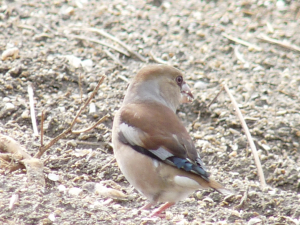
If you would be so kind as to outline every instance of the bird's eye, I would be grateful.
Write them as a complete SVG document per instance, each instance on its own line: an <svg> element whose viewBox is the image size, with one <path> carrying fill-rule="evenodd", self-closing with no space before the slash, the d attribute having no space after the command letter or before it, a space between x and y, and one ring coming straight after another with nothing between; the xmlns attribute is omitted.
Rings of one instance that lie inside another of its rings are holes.
<svg viewBox="0 0 300 225"><path fill-rule="evenodd" d="M181 85L183 82L183 77L182 76L178 76L177 78L176 76L176 81L178 85Z"/></svg>

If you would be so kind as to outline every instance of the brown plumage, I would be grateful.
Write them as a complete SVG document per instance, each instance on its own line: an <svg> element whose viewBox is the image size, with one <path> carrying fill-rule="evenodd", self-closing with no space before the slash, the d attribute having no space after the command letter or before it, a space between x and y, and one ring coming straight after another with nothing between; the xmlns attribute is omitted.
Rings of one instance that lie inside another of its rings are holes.
<svg viewBox="0 0 300 225"><path fill-rule="evenodd" d="M203 188L213 188L224 194L231 193L220 184L210 178L198 153L186 129L175 113L176 109L182 101L184 102L191 101L192 95L190 90L183 78L183 74L178 70L170 66L156 65L143 68L135 77L128 88L124 101L114 120L112 140L116 159L121 170L128 181L141 193L146 196L150 203L145 205L142 209L146 209L159 202L168 202L150 215L153 216L159 215L162 211L179 201L185 198L195 190Z"/></svg>

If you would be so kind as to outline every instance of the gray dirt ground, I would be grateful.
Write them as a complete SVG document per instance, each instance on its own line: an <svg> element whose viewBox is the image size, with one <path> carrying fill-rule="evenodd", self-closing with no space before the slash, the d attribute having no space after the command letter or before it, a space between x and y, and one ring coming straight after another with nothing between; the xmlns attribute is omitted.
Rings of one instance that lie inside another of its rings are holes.
<svg viewBox="0 0 300 225"><path fill-rule="evenodd" d="M263 35L300 46L300 5L297 1L253 0L231 1L203 1L193 0L163 1L114 0L96 1L92 0L56 1L4 1L0 1L0 54L7 48L17 47L20 55L15 59L0 60L0 132L12 137L25 146L32 156L37 152L40 143L39 136L34 136L30 119L27 87L31 83L34 89L35 109L40 123L42 110L46 110L45 127L45 142L49 141L67 127L81 105L79 81L81 75L81 85L84 99L93 89L103 73L106 78L95 98L96 113L90 114L87 109L80 118L75 128L85 128L108 112L109 119L89 133L71 136L66 140L61 140L44 155L46 184L44 189L27 185L25 172L20 170L6 174L2 165L0 169L0 224L250 224L300 224L300 166L299 153L300 131L300 56L300 52L266 42L258 38ZM111 130L113 117L122 100L127 83L142 66L162 60L177 67L184 72L196 98L192 104L182 105L177 114L184 122L212 176L233 191L237 194L229 199L211 190L199 191L166 211L166 218L149 220L146 212L139 213L137 209L143 205L145 200L127 183L114 161L111 143ZM224 80L228 84L244 115L258 150L268 186L267 190L261 190L254 161L247 141L227 94L223 93L209 109L205 107L220 90L220 85ZM146 62L93 42L80 40L74 36L102 41L122 49L117 43L94 32L86 31L90 27L102 29L124 42L145 58ZM97 195L89 187L106 180L106 186L123 191L129 198L110 202L109 198ZM239 38L257 46L248 47L229 40L223 33ZM19 193L19 200L12 210L8 208L11 195ZM85 190L76 195L74 187ZM59 180L53 181L54 174L59 175Z"/></svg>

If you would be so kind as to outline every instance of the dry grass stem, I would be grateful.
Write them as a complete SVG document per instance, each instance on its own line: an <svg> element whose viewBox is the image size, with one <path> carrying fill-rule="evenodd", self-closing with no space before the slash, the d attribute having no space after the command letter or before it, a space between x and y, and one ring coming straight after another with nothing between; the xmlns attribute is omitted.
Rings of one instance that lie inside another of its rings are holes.
<svg viewBox="0 0 300 225"><path fill-rule="evenodd" d="M79 88L80 92L81 103L82 105L83 99L82 84L82 77L80 72L78 79Z"/></svg>
<svg viewBox="0 0 300 225"><path fill-rule="evenodd" d="M38 131L37 126L35 113L34 106L33 89L31 84L29 84L28 87L29 102L31 118L33 129L34 135L38 136Z"/></svg>
<svg viewBox="0 0 300 225"><path fill-rule="evenodd" d="M109 44L102 41L97 40L95 39L89 38L85 36L72 35L68 35L68 37L81 40L91 42L96 43L101 45L112 49L128 57L130 57L130 53L114 46Z"/></svg>
<svg viewBox="0 0 300 225"><path fill-rule="evenodd" d="M35 32L35 33L39 33L39 32L36 27L28 25L22 24L18 24L17 27L23 29L31 30Z"/></svg>
<svg viewBox="0 0 300 225"><path fill-rule="evenodd" d="M10 199L9 208L11 211L13 209L15 204L19 201L19 195L17 194L13 194Z"/></svg>
<svg viewBox="0 0 300 225"><path fill-rule="evenodd" d="M234 52L236 57L240 62L245 63L246 63L246 61L243 57L243 56L239 51L239 49L240 45L237 45L239 46L234 47Z"/></svg>
<svg viewBox="0 0 300 225"><path fill-rule="evenodd" d="M146 59L138 53L134 51L126 44L117 38L112 35L101 29L93 28L74 28L74 29L87 31L94 32L103 36L114 41L120 45L127 50L130 54L130 55L135 57L139 59L140 61L145 62L146 62Z"/></svg>
<svg viewBox="0 0 300 225"><path fill-rule="evenodd" d="M228 39L237 43L241 44L250 48L252 48L258 51L262 51L262 48L256 45L251 43L238 38L232 36L225 33L222 33L222 36L226 37Z"/></svg>
<svg viewBox="0 0 300 225"><path fill-rule="evenodd" d="M285 48L295 51L300 52L300 47L292 44L287 41L280 41L276 39L271 38L264 34L261 34L261 35L257 37L257 38L261 40L269 43L278 45Z"/></svg>
<svg viewBox="0 0 300 225"><path fill-rule="evenodd" d="M100 80L92 93L88 99L80 109L77 113L70 126L71 130L77 121L77 119L82 112L87 106L94 97L100 87L101 84L103 83L105 76L102 76Z"/></svg>
<svg viewBox="0 0 300 225"><path fill-rule="evenodd" d="M240 121L245 133L251 148L252 152L258 172L259 178L261 185L261 186L263 190L266 186L266 183L260 160L258 154L253 140L247 125L240 110L236 101L228 88L226 84L222 85L229 96Z"/></svg>
<svg viewBox="0 0 300 225"><path fill-rule="evenodd" d="M149 54L152 59L156 62L160 64L168 65L172 65L170 63L159 58L154 55L152 51L151 50Z"/></svg>
<svg viewBox="0 0 300 225"><path fill-rule="evenodd" d="M124 67L124 66L121 61L108 50L104 50L106 49L102 50L105 52L107 56L108 56L117 64L123 67Z"/></svg>
<svg viewBox="0 0 300 225"><path fill-rule="evenodd" d="M76 141L76 144L79 145L88 145L93 146L102 147L102 144L98 142L94 142L84 141ZM103 151L104 153L108 153L107 152L100 149L100 151Z"/></svg>
<svg viewBox="0 0 300 225"><path fill-rule="evenodd" d="M242 198L240 202L237 206L234 207L237 209L241 209L243 207L247 200L248 196L249 186L247 186L247 187Z"/></svg>
<svg viewBox="0 0 300 225"><path fill-rule="evenodd" d="M43 109L41 117L41 135L40 140L41 138L40 142L42 147L44 144L44 127L43 129L45 115L45 111Z"/></svg>
<svg viewBox="0 0 300 225"><path fill-rule="evenodd" d="M100 172L104 171L107 167L111 165L115 160L114 156L109 162L100 169Z"/></svg>

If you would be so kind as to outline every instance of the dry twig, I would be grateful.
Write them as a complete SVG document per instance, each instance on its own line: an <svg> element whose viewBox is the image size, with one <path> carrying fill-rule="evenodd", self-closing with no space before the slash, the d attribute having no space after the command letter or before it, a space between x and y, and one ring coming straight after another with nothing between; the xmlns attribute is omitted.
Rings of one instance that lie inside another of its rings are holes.
<svg viewBox="0 0 300 225"><path fill-rule="evenodd" d="M266 187L266 183L260 160L258 154L253 140L249 130L241 112L236 101L228 88L226 84L224 84L223 87L229 96L234 107L236 111L237 115L240 120L241 124L243 128L251 148L252 152L255 162L258 171L259 179L263 190Z"/></svg>
<svg viewBox="0 0 300 225"><path fill-rule="evenodd" d="M28 183L33 184L44 187L45 185L45 181L43 172L44 162L39 159L46 150L47 150L60 139L64 137L71 132L76 134L89 131L94 128L100 123L104 121L109 115L103 116L100 120L90 127L85 129L76 131L71 131L81 113L86 107L94 96L98 90L104 79L103 75L98 84L91 95L85 103L79 110L76 115L69 128L53 139L44 147L43 141L44 131L43 125L44 121L44 111L42 112L41 127L41 144L39 152L38 151L34 157L32 157L28 154L23 146L22 146L16 141L8 136L0 134L0 159L3 165L8 168L12 171L25 167L27 172ZM34 122L35 118L33 104L33 89L29 84L28 88L28 92L30 97L30 108L33 112L31 117ZM14 205L17 200L17 195L11 197L11 202L9 208L12 209ZM37 132L37 128L33 129Z"/></svg>
<svg viewBox="0 0 300 225"><path fill-rule="evenodd" d="M211 108L210 107L216 100L219 96L224 90L224 86L223 86L216 96L214 98L207 106L207 108Z"/></svg>
<svg viewBox="0 0 300 225"><path fill-rule="evenodd" d="M224 87L221 88L221 89L211 102L206 106L207 109L210 108L210 107L216 100L222 92L223 90L224 92ZM199 121L201 113L201 110L199 110L197 118L192 122L192 126L194 126L197 121Z"/></svg>
<svg viewBox="0 0 300 225"><path fill-rule="evenodd" d="M36 153L34 157L37 158L41 158L41 157L44 153L45 152L59 140L65 137L69 134L71 134L75 132L75 134L78 134L78 131L72 131L73 128L78 118L82 112L84 110L95 95L100 87L100 86L104 80L105 77L103 75L102 77L95 88L91 95L81 108L80 108L75 117L68 128L60 134L51 140L47 145L43 146L40 147L39 152ZM109 115L107 115L103 117L97 122L89 128L79 131L81 132L86 132L92 129L100 123L104 121L107 117Z"/></svg>
<svg viewBox="0 0 300 225"><path fill-rule="evenodd" d="M131 56L133 56L137 58L143 62L146 62L146 59L138 53L134 51L126 44L117 38L112 35L101 29L93 28L72 28L76 30L81 30L93 32L97 33L103 36L116 42L124 48L129 52Z"/></svg>
<svg viewBox="0 0 300 225"><path fill-rule="evenodd" d="M300 52L300 47L292 44L287 41L281 41L268 37L267 35L261 34L261 35L257 37L257 38L266 42L268 42L272 44L275 44L288 49L295 51Z"/></svg>
<svg viewBox="0 0 300 225"><path fill-rule="evenodd" d="M109 116L108 114L104 116L94 124L88 128L83 129L74 131L72 131L72 134L78 134L87 132L93 129L98 125L106 120Z"/></svg>
<svg viewBox="0 0 300 225"><path fill-rule="evenodd" d="M222 33L222 36L226 37L228 39L237 43L241 44L250 48L252 48L258 51L262 51L262 48L256 45L251 43L238 38L232 36L225 33Z"/></svg>

